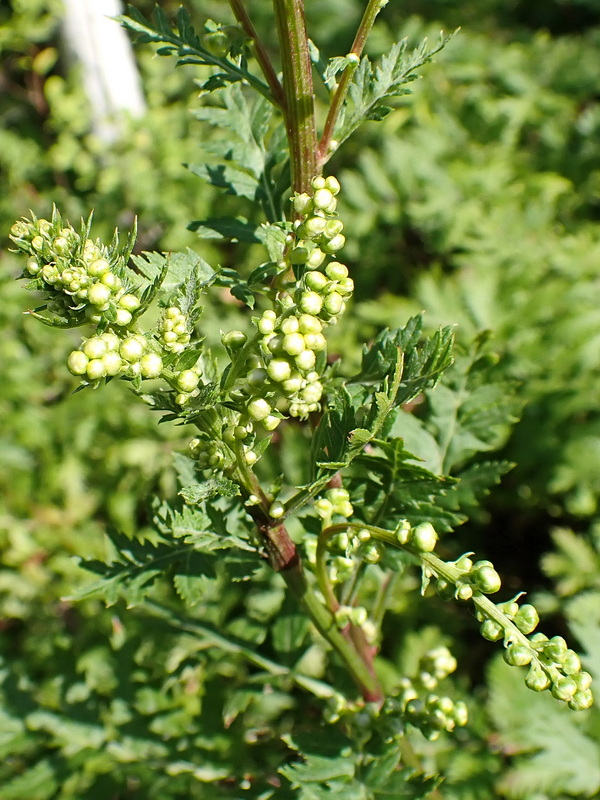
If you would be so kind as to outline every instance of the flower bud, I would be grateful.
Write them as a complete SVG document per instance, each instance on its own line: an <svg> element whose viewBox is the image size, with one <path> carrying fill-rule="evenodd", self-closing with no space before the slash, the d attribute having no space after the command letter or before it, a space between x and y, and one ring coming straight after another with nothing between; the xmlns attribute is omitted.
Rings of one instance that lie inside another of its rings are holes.
<svg viewBox="0 0 600 800"><path fill-rule="evenodd" d="M100 277L104 274L110 270L110 264L106 259L102 258L98 258L88 265L87 270L88 274L92 277Z"/></svg>
<svg viewBox="0 0 600 800"><path fill-rule="evenodd" d="M306 192L299 194L295 195L292 199L294 210L299 214L306 215L312 211L313 205L312 199Z"/></svg>
<svg viewBox="0 0 600 800"><path fill-rule="evenodd" d="M118 300L118 305L122 308L130 312L137 310L140 306L140 300L136 295L132 294L125 294Z"/></svg>
<svg viewBox="0 0 600 800"><path fill-rule="evenodd" d="M531 651L527 646L516 644L511 644L504 650L504 659L506 663L512 666L524 666L531 663L532 657Z"/></svg>
<svg viewBox="0 0 600 800"><path fill-rule="evenodd" d="M306 261L305 265L308 270L312 270L316 269L321 265L325 258L325 254L319 247L315 247L310 253Z"/></svg>
<svg viewBox="0 0 600 800"><path fill-rule="evenodd" d="M320 245L322 250L327 254L335 254L344 247L346 239L343 234L339 233L329 240L321 243Z"/></svg>
<svg viewBox="0 0 600 800"><path fill-rule="evenodd" d="M183 392L191 392L198 387L199 379L199 375L194 371L190 369L181 372L177 377L176 382L179 389Z"/></svg>
<svg viewBox="0 0 600 800"><path fill-rule="evenodd" d="M538 692L544 691L549 687L551 682L550 679L544 671L538 666L534 664L530 669L525 679L526 686L532 690Z"/></svg>
<svg viewBox="0 0 600 800"><path fill-rule="evenodd" d="M256 398L249 403L248 408L248 414L254 421L261 421L266 419L271 414L271 408L268 402L262 398Z"/></svg>
<svg viewBox="0 0 600 800"><path fill-rule="evenodd" d="M282 348L289 356L297 356L303 352L306 348L303 335L299 333L290 333L284 336L282 344Z"/></svg>
<svg viewBox="0 0 600 800"><path fill-rule="evenodd" d="M123 366L123 362L118 352L112 350L102 355L102 361L105 367L107 377L108 376L115 376L119 374Z"/></svg>
<svg viewBox="0 0 600 800"><path fill-rule="evenodd" d="M105 305L110 299L112 294L110 288L102 283L95 283L88 289L88 301L93 305L100 307Z"/></svg>
<svg viewBox="0 0 600 800"><path fill-rule="evenodd" d="M587 710L593 705L594 699L591 690L588 689L580 692L576 692L574 696L568 701L569 708L573 710Z"/></svg>
<svg viewBox="0 0 600 800"><path fill-rule="evenodd" d="M119 348L119 352L122 358L129 362L139 361L146 348L146 342L143 336L131 336L122 341Z"/></svg>
<svg viewBox="0 0 600 800"><path fill-rule="evenodd" d="M501 581L497 571L487 562L477 562L474 566L470 574L470 578L474 581L480 591L486 594L496 593L500 588Z"/></svg>
<svg viewBox="0 0 600 800"><path fill-rule="evenodd" d="M341 233L344 227L343 222L339 219L331 219L327 221L323 235L323 237L329 240Z"/></svg>
<svg viewBox="0 0 600 800"><path fill-rule="evenodd" d="M560 678L551 688L552 695L557 699L567 701L571 700L577 692L577 685L574 679L570 677L566 677L564 678Z"/></svg>
<svg viewBox="0 0 600 800"><path fill-rule="evenodd" d="M514 618L515 624L520 631L525 634L529 634L533 632L539 623L539 616L535 607L530 604L525 604L520 607Z"/></svg>
<svg viewBox="0 0 600 800"><path fill-rule="evenodd" d="M326 276L320 272L313 272L306 275L304 279L305 284L308 289L316 292L320 292L324 290L328 283Z"/></svg>
<svg viewBox="0 0 600 800"><path fill-rule="evenodd" d="M281 422L281 417L273 414L270 414L262 420L262 424L266 431L273 431L278 427Z"/></svg>
<svg viewBox="0 0 600 800"><path fill-rule="evenodd" d="M101 359L93 359L88 362L86 369L86 374L89 380L93 381L98 380L106 376L106 367Z"/></svg>
<svg viewBox="0 0 600 800"><path fill-rule="evenodd" d="M327 266L325 270L326 274L331 280L335 281L339 281L348 277L348 269L345 265L341 263L336 261L331 261Z"/></svg>
<svg viewBox="0 0 600 800"><path fill-rule="evenodd" d="M122 308L118 308L116 312L115 324L121 327L125 327L129 325L132 321L132 314L127 310Z"/></svg>
<svg viewBox="0 0 600 800"><path fill-rule="evenodd" d="M311 216L306 219L298 229L297 233L302 238L312 239L317 237L324 233L327 223L326 219L321 216ZM327 252L323 247L323 252Z"/></svg>
<svg viewBox="0 0 600 800"><path fill-rule="evenodd" d="M499 640L503 637L504 633L503 627L494 620L488 619L482 623L480 630L481 634L486 640L494 642Z"/></svg>
<svg viewBox="0 0 600 800"><path fill-rule="evenodd" d="M562 670L565 674L565 675L574 676L581 671L581 661L578 655L575 651L568 649L562 660L561 664Z"/></svg>
<svg viewBox="0 0 600 800"><path fill-rule="evenodd" d="M300 298L299 307L304 312L311 315L317 315L321 310L323 303L322 297L313 291L309 291L307 292L303 292Z"/></svg>
<svg viewBox="0 0 600 800"><path fill-rule="evenodd" d="M273 519L279 519L284 516L285 511L285 507L280 501L276 501L271 504L269 511L269 516Z"/></svg>
<svg viewBox="0 0 600 800"><path fill-rule="evenodd" d="M68 369L72 374L77 376L85 374L89 360L83 351L77 350L70 353L67 362Z"/></svg>
<svg viewBox="0 0 600 800"><path fill-rule="evenodd" d="M435 548L437 542L438 536L431 523L426 522L418 524L414 529L413 527L410 542L414 545L416 549L422 552L432 552Z"/></svg>
<svg viewBox="0 0 600 800"><path fill-rule="evenodd" d="M315 208L321 210L325 210L330 206L333 199L333 195L328 189L324 187L324 188L315 190L313 197L313 203Z"/></svg>
<svg viewBox="0 0 600 800"><path fill-rule="evenodd" d="M161 375L163 368L163 362L161 357L155 353L147 353L141 357L140 362L141 373L142 377L148 379L157 378Z"/></svg>
<svg viewBox="0 0 600 800"><path fill-rule="evenodd" d="M82 350L89 359L101 358L107 350L107 343L99 337L94 337L87 340L83 345Z"/></svg>
<svg viewBox="0 0 600 800"><path fill-rule="evenodd" d="M295 356L295 363L298 369L305 371L311 370L314 366L316 362L316 357L315 353L311 350L304 350L304 351Z"/></svg>
<svg viewBox="0 0 600 800"><path fill-rule="evenodd" d="M338 194L340 190L340 185L338 180L333 176L328 176L324 182L324 188L327 188L334 196Z"/></svg>
<svg viewBox="0 0 600 800"><path fill-rule="evenodd" d="M280 383L290 378L291 374L291 368L289 363L287 360L275 358L271 360L267 366L267 373L272 380Z"/></svg>
<svg viewBox="0 0 600 800"><path fill-rule="evenodd" d="M326 184L326 179L322 176L317 176L312 179L311 184L312 188L316 191L320 189L325 188Z"/></svg>
<svg viewBox="0 0 600 800"><path fill-rule="evenodd" d="M243 347L247 340L246 334L239 330L232 330L222 334L221 339L224 346L229 350L234 352L239 350Z"/></svg>
<svg viewBox="0 0 600 800"><path fill-rule="evenodd" d="M333 292L326 297L323 304L324 310L329 314L334 316L340 313L343 307L343 299L341 295L336 292Z"/></svg>

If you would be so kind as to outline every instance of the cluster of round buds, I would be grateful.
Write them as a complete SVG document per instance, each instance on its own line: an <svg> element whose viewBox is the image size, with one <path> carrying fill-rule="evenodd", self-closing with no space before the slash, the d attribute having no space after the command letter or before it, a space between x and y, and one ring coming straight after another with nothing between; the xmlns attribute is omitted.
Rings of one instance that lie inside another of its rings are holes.
<svg viewBox="0 0 600 800"><path fill-rule="evenodd" d="M582 670L581 660L576 652L568 647L563 637L559 636L548 638L544 633L536 633L527 640L524 635L531 634L535 629L539 621L537 610L530 604L519 605L514 599L496 606L505 618L517 628L520 636L509 626L487 616L484 611L478 610L477 616L481 623L481 635L491 641L505 640L504 660L511 666L530 666L525 682L530 689L539 692L549 689L554 697L567 702L572 709L581 710L589 708L593 702L590 674Z"/></svg>
<svg viewBox="0 0 600 800"><path fill-rule="evenodd" d="M249 466L253 466L259 458L253 447L256 439L256 435L253 422L249 419L244 425L240 418L237 425L231 424L225 424L222 430L222 436L224 441L233 449L241 448L241 452L245 461ZM283 516L284 509L281 503L273 504L271 515L274 519Z"/></svg>
<svg viewBox="0 0 600 800"><path fill-rule="evenodd" d="M402 545L410 545L416 550L423 553L432 552L435 548L438 538L437 534L431 523L421 523L413 527L407 520L402 520L396 528L395 533L396 540Z"/></svg>
<svg viewBox="0 0 600 800"><path fill-rule="evenodd" d="M219 444L207 437L204 438L196 437L189 444L189 451L191 456L197 463L201 469L210 468L217 469L224 465L224 456Z"/></svg>
<svg viewBox="0 0 600 800"><path fill-rule="evenodd" d="M297 276L296 287L293 296L284 292L277 297L275 309L269 309L252 321L257 330L257 346L248 356L248 370L242 383L237 387L252 406L250 418L261 423L267 431L275 429L283 415L304 419L320 409L323 392L321 373L326 364L326 340L323 332L327 325L336 321L353 289L353 282L348 276L348 267L331 259L344 244L343 223L335 216L336 196L341 186L334 177L318 177L312 180L312 192L293 197L295 213L299 215L294 230L288 237L289 250L284 265L293 265ZM240 331L230 331L221 337L230 354L245 346L247 337Z"/></svg>
<svg viewBox="0 0 600 800"><path fill-rule="evenodd" d="M198 362L191 368L182 370L175 374L172 383L177 393L174 401L181 406L186 405L192 398L197 397L200 393L199 387L202 374L202 368Z"/></svg>
<svg viewBox="0 0 600 800"><path fill-rule="evenodd" d="M45 219L17 222L12 226L10 236L13 241L28 257L24 273L33 279L38 288L48 293L47 309L51 312L75 321L99 323L103 318L109 319L111 325L126 327L132 322L133 314L140 306L139 298L125 289L122 279L111 263L111 258L108 248L89 239L83 239L71 226L63 227L59 214L55 214L52 222Z"/></svg>
<svg viewBox="0 0 600 800"><path fill-rule="evenodd" d="M183 351L188 344L191 338L187 323L187 318L178 307L172 306L165 309L158 326L158 338L162 347L169 352L174 353L179 353Z"/></svg>
<svg viewBox="0 0 600 800"><path fill-rule="evenodd" d="M461 701L455 702L449 697L433 693L439 682L445 678L456 669L457 663L446 647L439 647L426 653L420 661L418 673L414 679L402 678L398 699L399 709L410 724L419 728L428 739L433 741L445 730L451 733L456 727L464 726L468 720L467 706Z"/></svg>
<svg viewBox="0 0 600 800"><path fill-rule="evenodd" d="M293 197L294 210L300 216L295 223L295 237L289 256L290 262L298 268L302 268L303 274L294 298L297 307L305 313L316 316L329 323L335 322L344 309L346 301L353 292L354 285L345 265L333 260L322 269L327 257L333 256L344 247L343 223L335 214L337 202L336 197L340 189L339 182L332 175L327 178L320 176L312 180L313 194L304 193Z"/></svg>
<svg viewBox="0 0 600 800"><path fill-rule="evenodd" d="M103 378L119 376L131 378L158 378L163 370L162 358L156 353L149 351L147 339L139 333L122 339L112 331L85 339L80 349L71 352L66 363L71 373L78 376L91 383L95 383Z"/></svg>
<svg viewBox="0 0 600 800"><path fill-rule="evenodd" d="M353 509L348 491L342 488L331 488L326 491L324 496L316 500L314 506L317 513L323 521L323 527L329 527L335 514L346 519L350 518L353 514Z"/></svg>
<svg viewBox="0 0 600 800"><path fill-rule="evenodd" d="M436 580L435 587L438 594L444 597L453 596L457 599L466 601L471 599L475 593L486 594L496 593L501 587L501 580L498 573L490 561L484 560L473 562L468 555L464 555L453 564L460 572L460 577L451 584L441 577Z"/></svg>
<svg viewBox="0 0 600 800"><path fill-rule="evenodd" d="M481 635L492 642L504 639L504 659L510 666L529 666L529 671L525 681L529 688L538 692L550 689L554 697L567 702L572 709L581 710L589 708L593 702L593 695L590 687L592 680L589 673L582 671L580 658L575 651L569 649L563 637L556 636L549 639L544 633L536 633L528 639L524 637L533 632L539 623L539 614L532 604L518 605L517 598L495 605L503 617L503 622L486 614L484 610L477 610L477 617L481 623Z"/></svg>
<svg viewBox="0 0 600 800"><path fill-rule="evenodd" d="M259 354L251 361L251 368L247 375L244 391L251 396L272 397L274 407L281 406L290 416L304 418L310 413L319 409L323 391L320 375L317 370L319 354L324 353L326 346L322 322L316 316L306 313L295 313L290 309L279 318L274 310L266 310L256 322L259 335ZM240 333L232 330L228 335Z"/></svg>

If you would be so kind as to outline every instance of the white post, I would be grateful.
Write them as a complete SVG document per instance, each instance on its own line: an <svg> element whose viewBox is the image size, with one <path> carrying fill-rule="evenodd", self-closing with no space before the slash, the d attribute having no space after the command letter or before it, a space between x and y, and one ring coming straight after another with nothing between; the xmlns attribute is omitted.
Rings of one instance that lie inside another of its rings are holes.
<svg viewBox="0 0 600 800"><path fill-rule="evenodd" d="M123 28L112 18L122 13L121 0L63 0L64 12L62 31L68 58L79 65L86 93L89 99L93 121L93 132L106 143L112 141L119 136L120 123L125 112L135 117L140 116L146 111L139 75L130 42Z"/></svg>

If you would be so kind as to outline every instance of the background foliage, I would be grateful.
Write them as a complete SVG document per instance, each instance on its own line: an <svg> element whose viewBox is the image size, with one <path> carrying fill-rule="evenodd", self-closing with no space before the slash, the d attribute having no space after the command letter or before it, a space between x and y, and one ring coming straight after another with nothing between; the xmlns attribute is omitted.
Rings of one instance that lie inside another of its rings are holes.
<svg viewBox="0 0 600 800"><path fill-rule="evenodd" d="M546 612L545 629L586 647L585 668L600 679L600 532L597 503L600 486L598 216L600 207L599 2L429 2L387 6L369 47L381 53L403 32L413 41L461 25L462 30L385 122L362 129L331 164L344 186L342 215L351 234L345 255L357 284L356 305L336 334L335 346L359 362L360 345L384 325L402 325L413 312L425 308L428 325L454 324L463 353L441 389L456 397L456 420L469 420L481 407L500 407L499 421L452 456L456 475L475 452L478 465L490 457L516 465L492 491L482 508L445 543L449 557L471 549L495 561L510 592L533 589L535 602ZM134 563L137 541L153 536L151 518L162 513L148 498L175 498L178 484L171 453L188 442L183 429L160 425L115 382L106 391L71 395L74 383L62 366L69 343L21 316L28 300L13 280L20 268L6 251L1 262L0 510L2 555L0 583L3 700L0 715L0 783L2 798L161 797L267 796L283 759L289 760L278 796L318 798L326 795L325 781L339 780L356 794L386 776L365 775L359 754L344 756L348 742L332 735L330 765L321 754L306 762L315 791L295 792L292 754L309 748L311 709L290 675L274 672L265 630L280 611L271 634L293 662L305 634L276 577L260 573L250 592L223 573L202 588L202 604L176 631L161 622L161 602L195 590L180 580L159 589L151 617L128 612L122 600L108 609L83 587L92 581L71 556L103 559L111 545L105 532L128 536ZM228 248L198 243L189 221L221 215L229 203L180 164L197 161L205 129L188 109L197 106L193 70L177 70L142 47L137 51L149 107L146 119L131 123L121 141L109 150L88 134L89 114L75 74L65 74L58 59L59 4L17 1L0 6L0 171L0 237L28 209L45 216L54 201L73 219L95 208L95 233L102 236L140 216L142 249L201 246L204 257L233 266ZM467 614L439 603L411 605L411 578L405 575L389 625L394 648L385 658L409 674L427 648L443 639L460 660L453 691L469 703L472 720L466 730L430 744L416 730L409 737L414 766L445 773L444 798L584 798L600 792L599 711L570 716L545 696L533 696L480 638ZM357 0L326 0L309 12L309 26L326 56L345 53L362 6ZM424 443L423 428L431 435L431 447L418 453L428 462L441 458L434 392L405 421L400 435ZM483 372L473 369L472 340L490 329ZM195 16L221 18L222 3L193 3ZM317 680L323 654L315 647L302 669ZM268 3L249 3L258 27L270 21ZM265 662L253 670L247 650L261 644ZM380 744L372 739L362 744L385 765ZM465 386L479 392L477 404L465 402ZM225 301L207 314L234 315ZM285 457L301 476L292 448ZM64 600L80 590L85 599ZM424 781L422 797L434 788Z"/></svg>

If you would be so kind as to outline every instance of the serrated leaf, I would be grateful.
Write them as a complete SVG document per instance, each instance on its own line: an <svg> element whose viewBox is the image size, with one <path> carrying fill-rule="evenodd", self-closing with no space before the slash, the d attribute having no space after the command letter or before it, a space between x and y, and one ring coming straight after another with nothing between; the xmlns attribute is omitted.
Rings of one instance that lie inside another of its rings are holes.
<svg viewBox="0 0 600 800"><path fill-rule="evenodd" d="M342 143L354 132L365 119L381 119L388 113L389 107L385 101L409 93L407 85L417 78L417 70L431 61L434 55L440 51L451 38L440 35L438 43L431 48L425 38L417 48L407 54L407 41L403 40L394 44L388 53L382 56L378 64L373 68L368 57L364 56L353 74L349 90L346 112L338 121L334 133L335 140ZM341 62L335 61L331 68L337 71L341 66Z"/></svg>
<svg viewBox="0 0 600 800"><path fill-rule="evenodd" d="M527 800L535 793L546 792L555 797L560 795L592 797L600 790L600 750L595 736L587 734L579 718L564 705L558 705L548 692L534 693L525 686L522 672L507 666L501 658L493 660L489 673L490 699L488 707L503 746L513 754L513 766L504 776L499 787L507 796L516 800Z"/></svg>
<svg viewBox="0 0 600 800"><path fill-rule="evenodd" d="M204 500L219 496L232 497L239 495L240 491L238 484L224 477L218 478L211 478L199 484L191 484L182 489L179 493L189 505L196 505L202 503Z"/></svg>

